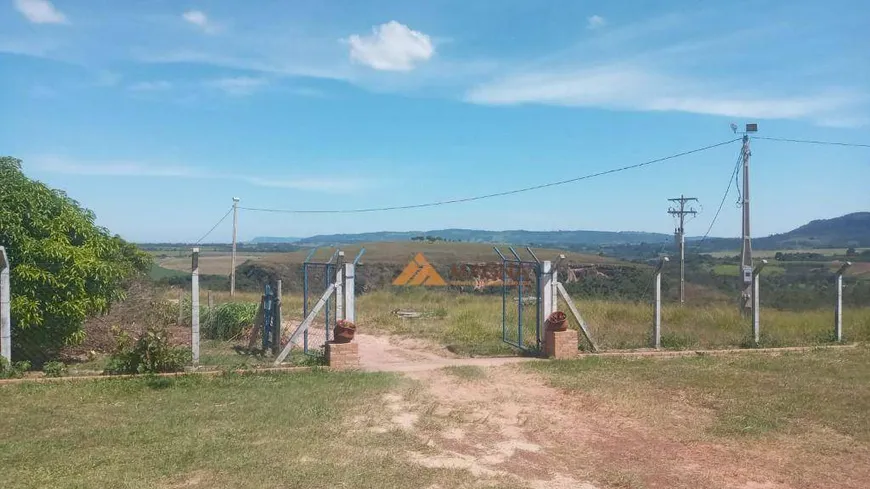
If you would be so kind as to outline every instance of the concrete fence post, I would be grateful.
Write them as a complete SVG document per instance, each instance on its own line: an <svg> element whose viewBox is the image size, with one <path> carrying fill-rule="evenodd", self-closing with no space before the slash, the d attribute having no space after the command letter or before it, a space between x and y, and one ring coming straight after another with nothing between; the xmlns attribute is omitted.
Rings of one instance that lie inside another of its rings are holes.
<svg viewBox="0 0 870 489"><path fill-rule="evenodd" d="M193 248L192 259L192 272L191 311L191 342L192 362L194 366L199 365L200 353L200 344L199 299L199 269L198 264L199 252L199 248Z"/></svg>
<svg viewBox="0 0 870 489"><path fill-rule="evenodd" d="M11 266L5 248L0 245L0 355L11 363L11 310L10 271Z"/></svg>
<svg viewBox="0 0 870 489"><path fill-rule="evenodd" d="M661 298L661 276L663 266L669 261L669 257L663 257L660 261L655 270L655 274L654 278L655 284L655 297L654 316L653 335L652 346L657 349L661 348L661 311L662 307Z"/></svg>
<svg viewBox="0 0 870 489"><path fill-rule="evenodd" d="M853 263L846 261L836 273L836 292L835 315L835 337L837 342L842 342L843 338L843 306L842 301L843 297L843 276L845 272Z"/></svg>
<svg viewBox="0 0 870 489"><path fill-rule="evenodd" d="M753 270L752 279L752 320L753 340L756 347L760 341L760 274L764 267L769 262L765 259Z"/></svg>
<svg viewBox="0 0 870 489"><path fill-rule="evenodd" d="M343 286L344 298L344 318L348 321L355 323L355 263L346 263L344 266L344 282Z"/></svg>

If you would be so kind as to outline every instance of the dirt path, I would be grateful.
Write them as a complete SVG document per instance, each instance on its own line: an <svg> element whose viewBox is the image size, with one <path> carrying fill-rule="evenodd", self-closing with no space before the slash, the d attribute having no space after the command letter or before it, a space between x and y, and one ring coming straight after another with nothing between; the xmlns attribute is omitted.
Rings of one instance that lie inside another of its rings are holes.
<svg viewBox="0 0 870 489"><path fill-rule="evenodd" d="M403 454L411 462L425 467L467 470L474 487L520 487L561 489L662 488L789 489L838 487L855 488L864 487L856 482L870 478L870 469L848 465L861 457L813 453L795 439L733 440L709 437L705 429L712 416L703 409L667 399L641 406L629 406L589 394L567 394L550 386L543 377L514 364L529 359L461 359L425 343L378 336L358 335L362 362L365 369L405 372L415 386L383 396L384 411L357 421L376 433L399 429L413 434L425 444L427 449ZM474 365L482 367L477 375L464 376L441 367L454 365ZM829 471L824 468L843 464L844 471ZM651 423L649 413L660 417Z"/></svg>
<svg viewBox="0 0 870 489"><path fill-rule="evenodd" d="M469 358L459 357L442 348L421 340L407 339L401 339L396 337L356 334L355 341L359 343L360 361L363 370L372 371L414 372L437 369L449 366L458 366L463 365L487 367L537 360L535 358L521 357Z"/></svg>

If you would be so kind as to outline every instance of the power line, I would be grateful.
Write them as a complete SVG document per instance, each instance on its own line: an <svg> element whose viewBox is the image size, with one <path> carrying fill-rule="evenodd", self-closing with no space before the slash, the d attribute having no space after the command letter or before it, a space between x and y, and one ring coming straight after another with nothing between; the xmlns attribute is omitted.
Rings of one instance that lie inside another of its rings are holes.
<svg viewBox="0 0 870 489"><path fill-rule="evenodd" d="M224 216L214 224L211 229L195 242L194 244L199 244L215 230L230 214L233 210L233 207L231 207Z"/></svg>
<svg viewBox="0 0 870 489"><path fill-rule="evenodd" d="M704 151L729 144L741 139L736 138L730 140L644 162L590 174L578 177L517 189L495 193L471 197L418 204L396 206L334 210L317 209L311 210L276 209L241 207L239 209L250 211L301 214L342 214L375 212L414 209L469 202L510 195L562 185L646 166Z"/></svg>
<svg viewBox="0 0 870 489"><path fill-rule="evenodd" d="M742 162L742 150L738 157L731 175L728 180L728 185L724 193L717 210L707 230L702 238L697 243L694 248L696 252L709 235L719 216L732 186L736 181L736 177ZM739 185L738 190L739 192Z"/></svg>
<svg viewBox="0 0 870 489"><path fill-rule="evenodd" d="M775 138L769 137L753 136L752 139L757 139L775 141L783 142L802 143L807 144L828 145L852 147L859 147L870 148L870 144L853 143L837 142L814 140L791 139L783 138Z"/></svg>

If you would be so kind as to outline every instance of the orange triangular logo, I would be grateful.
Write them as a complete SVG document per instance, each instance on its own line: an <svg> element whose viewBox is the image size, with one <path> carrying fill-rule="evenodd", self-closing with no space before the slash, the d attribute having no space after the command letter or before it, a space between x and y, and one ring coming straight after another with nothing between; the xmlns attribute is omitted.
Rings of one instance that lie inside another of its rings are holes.
<svg viewBox="0 0 870 489"><path fill-rule="evenodd" d="M410 285L441 286L446 286L447 284L430 263L426 259L422 253L418 253L414 258L393 281L393 285L399 286Z"/></svg>

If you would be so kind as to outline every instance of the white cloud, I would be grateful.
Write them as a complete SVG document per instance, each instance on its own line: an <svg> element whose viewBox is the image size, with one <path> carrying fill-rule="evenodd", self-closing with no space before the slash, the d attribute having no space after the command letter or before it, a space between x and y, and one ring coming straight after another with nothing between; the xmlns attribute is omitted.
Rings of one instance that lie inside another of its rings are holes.
<svg viewBox="0 0 870 489"><path fill-rule="evenodd" d="M395 20L372 28L372 35L368 36L351 35L348 39L351 59L359 62L377 70L392 71L409 71L414 69L416 64L429 60L435 54L435 48L429 36L418 31L413 30Z"/></svg>
<svg viewBox="0 0 870 489"><path fill-rule="evenodd" d="M239 96L249 95L268 84L268 80L264 78L247 77L243 76L224 78L206 81L205 85L210 87L219 89L230 95Z"/></svg>
<svg viewBox="0 0 870 489"><path fill-rule="evenodd" d="M146 92L163 91L172 88L172 84L170 82L163 80L159 80L155 81L145 81L134 83L127 88L132 91Z"/></svg>
<svg viewBox="0 0 870 489"><path fill-rule="evenodd" d="M602 16L597 15L593 15L587 18L587 28L592 30L600 28L605 26L607 22Z"/></svg>
<svg viewBox="0 0 870 489"><path fill-rule="evenodd" d="M18 11L27 18L30 22L40 24L63 24L68 23L66 16L54 7L52 3L48 0L15 0L15 6Z"/></svg>
<svg viewBox="0 0 870 489"><path fill-rule="evenodd" d="M376 181L369 178L339 177L329 176L329 178L315 177L283 176L277 175L266 178L246 175L215 172L211 169L176 165L168 166L145 164L138 162L125 161L91 164L56 156L39 156L25 159L26 167L49 173L71 175L117 177L180 178L198 180L227 180L245 182L253 186L290 189L340 194L353 192L376 185Z"/></svg>
<svg viewBox="0 0 870 489"><path fill-rule="evenodd" d="M494 105L537 104L644 111L674 111L734 117L752 117L776 119L820 119L848 108L863 98L860 94L836 89L822 90L812 94L797 96L760 94L735 90L730 86L698 81L691 78L663 74L651 68L626 64L613 64L599 67L558 72L546 72L522 74L479 86L467 93L467 100L474 103Z"/></svg>
<svg viewBox="0 0 870 489"><path fill-rule="evenodd" d="M198 27L205 33L212 34L219 31L219 27L210 20L204 12L197 10L190 10L182 14L182 18L187 22Z"/></svg>

